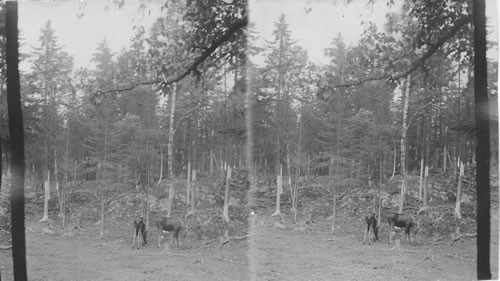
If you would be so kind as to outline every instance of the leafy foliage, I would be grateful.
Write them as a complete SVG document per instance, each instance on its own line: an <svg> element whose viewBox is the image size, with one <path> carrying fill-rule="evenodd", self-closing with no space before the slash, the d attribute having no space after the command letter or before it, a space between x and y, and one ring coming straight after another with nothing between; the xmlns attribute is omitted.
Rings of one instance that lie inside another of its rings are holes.
<svg viewBox="0 0 500 281"><path fill-rule="evenodd" d="M309 61L308 53L298 44L284 14L276 19L271 36L262 47L249 44L258 36L249 24L247 1L193 0L189 1L165 1L163 16L156 21L150 31L137 26L128 47L117 53L111 51L105 39L98 44L92 58L93 68L73 70L72 59L57 43L57 36L48 22L41 31L40 45L28 56L34 67L23 76L29 160L39 178L42 164L52 171L56 159L61 173L77 170L75 179L99 180L98 165L106 171L104 180L133 184L139 178L159 181L166 169L160 162L172 157L176 176L186 172L188 162L202 173L210 169L210 157L215 159L212 165L248 165L244 149L249 127L253 134L253 156L260 172L275 173L277 164L285 164L285 174L300 171L327 175L332 157L342 162L340 173L347 177L355 174L364 179L376 170L387 178L392 172L395 146L403 129L408 130L409 170L415 170L420 158L427 157L435 169L443 167L444 145L454 162L459 153L471 160L473 143L470 133L473 126L472 117L471 49L470 1L404 1L399 12L388 15L384 28L365 21L365 30L358 42L347 46L340 34L333 35L325 53L328 59L325 65L315 65ZM174 121L174 150L170 156L166 152L173 82L177 84L178 93ZM412 76L407 128L402 128L401 83L411 72ZM264 64L259 66L248 59L249 53L263 56ZM66 145L67 132L69 161L62 161ZM244 120L249 111L253 119L250 127ZM497 96L496 87L492 81L491 96ZM124 1L114 1L119 8ZM250 104L245 103L249 93Z"/></svg>

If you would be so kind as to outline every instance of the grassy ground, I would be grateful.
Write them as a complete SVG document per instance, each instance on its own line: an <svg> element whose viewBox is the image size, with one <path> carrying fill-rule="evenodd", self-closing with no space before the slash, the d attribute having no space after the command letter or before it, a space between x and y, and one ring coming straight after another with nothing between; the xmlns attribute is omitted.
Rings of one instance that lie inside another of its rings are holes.
<svg viewBox="0 0 500 281"><path fill-rule="evenodd" d="M30 280L475 280L476 239L463 239L451 246L448 240L438 241L418 237L416 245L410 245L403 240L399 249L388 243L388 225L381 224L380 241L363 246L363 225L360 218L349 224L342 218L337 219L335 236L330 233L330 221L320 220L311 225L300 226L292 223L286 216L282 222L270 216L271 212L265 211L256 215L248 240L232 241L221 248L218 240L208 243L187 237L179 249L173 246L156 248L156 234L150 234L150 243L142 249L131 249L132 231L130 223L114 222L106 228L105 239L99 239L98 226L89 225L78 231L54 227L48 230L46 223L40 223L32 219L27 223L27 238L28 272ZM1 280L12 280L12 263L10 251L0 251ZM496 247L492 249L498 264L498 237ZM494 228L498 233L498 213Z"/></svg>

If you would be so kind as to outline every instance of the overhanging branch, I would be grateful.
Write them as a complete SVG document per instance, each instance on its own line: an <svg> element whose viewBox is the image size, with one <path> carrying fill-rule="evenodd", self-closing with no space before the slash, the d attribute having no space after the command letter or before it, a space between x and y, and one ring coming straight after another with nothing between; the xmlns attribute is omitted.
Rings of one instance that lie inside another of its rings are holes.
<svg viewBox="0 0 500 281"><path fill-rule="evenodd" d="M439 49L446 41L455 36L460 29L472 21L472 15L467 15L462 18L458 19L455 23L435 44L431 45L427 51L419 58L410 64L409 68L402 72L395 75L385 74L364 78L357 81L353 81L348 83L335 85L331 86L325 86L328 88L339 88L343 87L346 88L354 86L357 86L369 81L382 80L388 80L392 81L397 80L404 78L415 71L419 67L425 63L431 56L439 50Z"/></svg>
<svg viewBox="0 0 500 281"><path fill-rule="evenodd" d="M148 85L159 84L162 88L179 81L184 78L192 72L196 72L199 65L201 64L209 57L222 45L227 41L238 31L248 25L248 16L246 16L234 22L227 30L227 31L214 41L209 48L205 49L203 53L191 63L187 69L173 78L169 80L165 81L160 79L153 80L137 83L124 88L102 91L98 90L97 93L103 94L112 93L117 93L131 90L139 86Z"/></svg>
<svg viewBox="0 0 500 281"><path fill-rule="evenodd" d="M118 93L126 91L132 90L137 87L142 86L158 84L162 82L162 80L156 79L158 80L154 80L142 82L137 83L123 88L117 89L113 89L105 91L98 90L97 93L103 94L112 93Z"/></svg>
<svg viewBox="0 0 500 281"><path fill-rule="evenodd" d="M190 66L187 70L180 74L176 77L170 80L162 82L161 85L163 87L179 81L181 80L193 71L196 71L197 67L203 62L220 46L225 42L229 40L237 31L243 28L248 25L248 17L245 17L233 23L226 33L225 33L215 41L213 42L211 46L202 53Z"/></svg>
<svg viewBox="0 0 500 281"><path fill-rule="evenodd" d="M411 64L410 68L404 72L399 74L392 77L393 80L397 80L401 78L405 77L414 71L435 53L446 41L455 36L460 29L467 24L472 21L472 15L469 15L456 21L454 26L445 34L433 45L430 47L424 55Z"/></svg>

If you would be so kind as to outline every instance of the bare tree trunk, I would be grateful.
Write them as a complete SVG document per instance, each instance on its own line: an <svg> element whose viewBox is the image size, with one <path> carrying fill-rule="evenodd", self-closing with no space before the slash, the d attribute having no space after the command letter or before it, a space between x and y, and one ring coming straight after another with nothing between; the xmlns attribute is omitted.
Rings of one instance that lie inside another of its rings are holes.
<svg viewBox="0 0 500 281"><path fill-rule="evenodd" d="M48 205L50 190L50 170L47 169L47 177L45 182L44 183L44 214L42 218L39 222L43 222L48 221Z"/></svg>
<svg viewBox="0 0 500 281"><path fill-rule="evenodd" d="M49 138L48 129L45 129L45 134L46 132L44 143L44 162L42 172L43 175L47 174L48 175L44 184L45 188L44 190L45 194L44 207L44 213L43 217L39 222L48 221L48 202L50 199L50 179L49 156ZM46 79L44 79L43 84L44 101L43 110L43 117L44 117L43 121L48 125L48 103L49 87L48 83ZM46 174L44 169L46 169Z"/></svg>
<svg viewBox="0 0 500 281"><path fill-rule="evenodd" d="M337 183L333 182L333 198L332 215L332 219L331 230L332 234L335 234L335 227L336 209L337 190L337 186L338 182ZM330 158L329 172L329 176L330 178L333 177L332 173L334 162L333 158Z"/></svg>
<svg viewBox="0 0 500 281"><path fill-rule="evenodd" d="M195 191L197 174L196 169L192 169L191 176L191 185L190 183L191 189L191 193L190 197L191 203L191 210L195 210L196 204L196 195Z"/></svg>
<svg viewBox="0 0 500 281"><path fill-rule="evenodd" d="M245 114L246 140L245 150L246 160L247 160L250 172L249 173L249 177L250 187L248 191L247 190L248 205L254 205L255 199L252 191L256 190L255 189L255 185L257 182L258 173L257 175L257 159L254 159L253 154L254 150L253 125L253 103L252 103L254 92L249 90L245 91L245 103L246 107ZM247 83L251 84L251 82L247 80ZM247 76L246 72L242 75ZM249 226L253 225L249 222ZM250 221L252 216L249 216ZM249 233L251 230L249 228Z"/></svg>
<svg viewBox="0 0 500 281"><path fill-rule="evenodd" d="M214 154L212 146L210 149L209 167L209 171L210 175L213 175L214 171Z"/></svg>
<svg viewBox="0 0 500 281"><path fill-rule="evenodd" d="M463 161L460 161L460 171L457 188L456 202L456 206L455 211L456 217L459 221L462 218L461 213L461 204L462 188L464 172L464 165Z"/></svg>
<svg viewBox="0 0 500 281"><path fill-rule="evenodd" d="M477 213L476 217L477 227L477 273L478 279L482 280L491 279L490 256L491 225L490 218L490 205L491 203L490 192L490 120L488 94L487 88L486 29L485 0L478 0L473 2L474 47L474 89L475 105L476 149L476 183Z"/></svg>
<svg viewBox="0 0 500 281"><path fill-rule="evenodd" d="M424 206L428 206L427 205L429 201L429 170L430 160L429 162L430 148L430 139L429 135L431 134L431 119L427 120L427 117L425 120L425 124L424 128L425 132L425 136L424 165L425 165L424 170L425 177L424 178Z"/></svg>
<svg viewBox="0 0 500 281"><path fill-rule="evenodd" d="M187 174L187 179L186 196L186 204L191 204L190 198L191 190L191 173L192 175L191 168L191 163L192 162L188 161Z"/></svg>
<svg viewBox="0 0 500 281"><path fill-rule="evenodd" d="M77 160L75 160L74 163L74 175L73 180L76 181L77 179Z"/></svg>
<svg viewBox="0 0 500 281"><path fill-rule="evenodd" d="M47 135L44 142L44 162L42 172L43 175L48 175L44 182L44 213L42 218L40 222L48 221L48 202L50 198L50 178L49 159L48 161L49 155L49 141ZM47 108L48 106L48 97L47 99L48 91L47 87L45 84L44 95L44 107L43 111L44 117L44 121L47 122L48 118Z"/></svg>
<svg viewBox="0 0 500 281"><path fill-rule="evenodd" d="M335 170L337 180L334 184L333 191L333 203L332 222L331 229L333 235L335 232L336 209L337 193L337 187L340 183L341 179L340 164L340 141L341 119L342 115L341 113L342 109L342 105L341 100L343 99L344 89L343 88L338 92L337 111L337 118L336 147L336 151L335 155L336 159L336 172ZM340 78L342 84L344 81L343 68L341 69ZM333 165L333 159L331 159L330 165Z"/></svg>
<svg viewBox="0 0 500 281"><path fill-rule="evenodd" d="M199 121L197 115L195 110L193 118L192 134L191 157L191 161L192 169L198 171L199 167L198 160L198 136L197 138L198 133L198 129Z"/></svg>
<svg viewBox="0 0 500 281"><path fill-rule="evenodd" d="M2 143L2 139L0 136L0 195L1 193L2 182L3 172L3 160ZM2 78L0 78L0 98L2 97L4 84L4 79ZM3 118L0 118L0 127L3 128ZM3 114L0 110L0 115ZM36 185L36 181L34 181ZM0 277L1 279L1 275L0 273ZM35 174L34 172L33 174Z"/></svg>
<svg viewBox="0 0 500 281"><path fill-rule="evenodd" d="M390 177L389 181L392 181L394 178L396 170L397 162L397 156L396 141L393 141L393 166L391 178Z"/></svg>
<svg viewBox="0 0 500 281"><path fill-rule="evenodd" d="M425 167L424 178L423 195L423 206L427 206L428 204L428 183L429 167L427 164Z"/></svg>
<svg viewBox="0 0 500 281"><path fill-rule="evenodd" d="M280 198L282 191L282 168L280 165L279 173L277 176L277 180L276 205L276 211L271 215L274 216L279 216L280 214Z"/></svg>
<svg viewBox="0 0 500 281"><path fill-rule="evenodd" d="M229 206L229 189L231 177L231 167L228 167L227 172L226 182L225 187L224 204L223 209L223 216L225 221L228 222L229 222L228 206Z"/></svg>
<svg viewBox="0 0 500 281"><path fill-rule="evenodd" d="M101 216L100 233L100 239L103 239L104 237L104 222L105 216L104 212L105 206L105 198L104 200L105 195L104 191L102 194L101 201ZM101 186L100 184L101 188L103 188L102 185Z"/></svg>
<svg viewBox="0 0 500 281"><path fill-rule="evenodd" d="M289 143L287 143L286 146L286 154L287 168L287 172L288 186L289 186L292 206L291 210L293 214L295 214L295 210L293 209L294 205L294 189L291 182L291 173L290 162ZM289 136L287 136L287 139L289 139Z"/></svg>
<svg viewBox="0 0 500 281"><path fill-rule="evenodd" d="M67 183L67 169L66 167L64 183L59 190L59 186L57 176L58 172L57 167L57 160L56 151L54 151L54 162L56 181L56 189L58 194L59 206L60 215L62 222L62 226L64 229L65 225L65 190L64 190ZM65 158L66 166L67 168L68 156L68 129L66 129L67 133L66 139Z"/></svg>
<svg viewBox="0 0 500 281"><path fill-rule="evenodd" d="M407 119L409 103L410 92L411 84L411 74L407 76L406 84L406 88L404 97L403 118L402 130L401 143L401 174L403 178L401 189L401 196L399 209L399 213L403 213L403 209L405 201L406 201L407 187L406 163L406 149L407 125Z"/></svg>
<svg viewBox="0 0 500 281"><path fill-rule="evenodd" d="M279 66L277 70L278 74L278 83L276 99L276 120L279 120L281 112L280 108L281 100L281 95L283 84L283 77L282 73L283 71L281 67L282 65L283 57L282 59L283 53L283 38L280 37L279 47L278 64ZM280 174L282 179L281 153L281 147L280 136L281 130L280 125L277 125L276 132L276 175Z"/></svg>
<svg viewBox="0 0 500 281"><path fill-rule="evenodd" d="M420 172L419 183L419 187L418 200L421 201L422 201L423 184L424 172L424 160L425 159L421 158L420 163Z"/></svg>
<svg viewBox="0 0 500 281"><path fill-rule="evenodd" d="M160 142L159 146L160 154L160 162L159 177L157 185L159 185L160 184L163 177L163 171L164 161L163 150Z"/></svg>
<svg viewBox="0 0 500 281"><path fill-rule="evenodd" d="M101 207L101 217L100 234L100 238L103 239L104 237L105 212L105 202L107 194L106 190L106 186L105 182L107 178L106 168L107 156L108 134L108 125L107 114L105 111L105 121L104 142L104 158L103 162L101 166L102 172L100 173L101 175L101 181L102 185L101 186L102 190Z"/></svg>
<svg viewBox="0 0 500 281"><path fill-rule="evenodd" d="M277 129L276 132L276 169L276 175L278 175L280 174L281 166L281 147L279 133L279 129Z"/></svg>
<svg viewBox="0 0 500 281"><path fill-rule="evenodd" d="M306 174L307 180L310 174L310 165L311 161L310 156L311 158L310 154L308 154L307 163L307 170Z"/></svg>
<svg viewBox="0 0 500 281"><path fill-rule="evenodd" d="M380 182L378 186L378 215L377 220L380 224L381 223L380 218L382 211L382 176L380 179Z"/></svg>
<svg viewBox="0 0 500 281"><path fill-rule="evenodd" d="M377 207L378 201L378 195L374 195L373 200L372 212L375 213L377 212L378 206ZM372 182L372 181L371 177L368 181L369 183L369 187L370 193L373 189L374 191L374 184L376 187L376 183Z"/></svg>
<svg viewBox="0 0 500 281"><path fill-rule="evenodd" d="M457 177L457 171L459 160L459 158L460 152L457 152L457 147L453 147L453 162L451 163L453 166L453 182L456 183Z"/></svg>
<svg viewBox="0 0 500 281"><path fill-rule="evenodd" d="M28 280L26 266L25 216L24 209L24 202L25 154L23 115L22 110L19 80L18 23L18 3L14 1L7 1L5 4L5 20L6 56L7 98L9 133L11 141L11 167L13 171L11 181L11 196L10 200L11 208L11 224L13 271L15 280Z"/></svg>
<svg viewBox="0 0 500 281"><path fill-rule="evenodd" d="M443 155L443 173L446 172L447 168L447 148L448 136L447 131L448 133L448 127L446 127L445 130L444 134L445 134L444 138Z"/></svg>
<svg viewBox="0 0 500 281"><path fill-rule="evenodd" d="M146 231L150 230L149 229L149 197L151 182L151 169L152 171L151 162L150 144L151 146L150 142L147 142L147 158L148 156L147 163L147 184L146 189L145 204L146 212L145 210L146 222Z"/></svg>
<svg viewBox="0 0 500 281"><path fill-rule="evenodd" d="M57 159L57 150L54 150L54 177L56 192L58 196L58 200L60 200L59 196L60 196L59 187L58 178ZM59 202L60 205L60 201ZM60 207L62 206L58 206Z"/></svg>
<svg viewBox="0 0 500 281"><path fill-rule="evenodd" d="M289 143L286 144L286 148L287 166L287 172L288 184L291 190L292 187L291 176L291 167L290 154ZM290 139L289 135L287 133L287 139Z"/></svg>
<svg viewBox="0 0 500 281"><path fill-rule="evenodd" d="M174 176L173 171L173 143L174 135L173 137L174 131L174 120L176 104L177 87L177 83L173 83L173 89L171 99L171 108L169 122L169 131L167 145L167 151L168 157L167 166L169 183L168 186L169 190L168 191L169 196L168 201L167 217L171 218L173 199L170 195L174 194L173 193Z"/></svg>
<svg viewBox="0 0 500 281"><path fill-rule="evenodd" d="M298 151L298 161L297 159L298 164L295 171L295 183L292 194L292 208L294 215L294 221L296 224L297 220L298 204L297 205L298 199L298 185L300 174L300 169L302 162L301 156L302 154L302 117L300 117L299 120L299 130ZM302 106L301 108L301 113L302 111Z"/></svg>

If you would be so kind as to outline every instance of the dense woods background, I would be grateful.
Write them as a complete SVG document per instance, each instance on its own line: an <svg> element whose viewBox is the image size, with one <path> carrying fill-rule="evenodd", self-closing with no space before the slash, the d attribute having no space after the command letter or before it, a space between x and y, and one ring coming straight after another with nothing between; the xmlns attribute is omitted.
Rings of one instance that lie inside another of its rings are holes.
<svg viewBox="0 0 500 281"><path fill-rule="evenodd" d="M100 205L100 221L104 228L106 212L112 212L114 202L124 194L135 193L143 205L134 214L149 216L149 210L168 214L202 208L207 203L231 202L231 196L240 198L231 204L237 206L247 202L246 191L253 186L249 197L255 206L273 207L277 182L284 185L284 204L291 204L292 212L306 215L308 208L323 213L356 209L341 198L350 190L370 191L380 221L379 205L416 211L426 207L449 203L457 206L452 212L460 220L464 212L473 219L475 206L472 199L462 199L462 193L472 194L475 178L475 145L472 1L405 1L399 4L399 12L387 14L385 26L362 21L365 30L358 42L347 45L341 34L324 34L332 39L325 53L328 61L321 65L311 62L305 49L297 43L285 14L275 20L272 37L263 45L255 45L258 34L248 21L249 13L246 1L168 1L163 6L165 14L155 22L150 31L138 25L128 47L116 53L111 51L105 38L95 47L90 68L75 68L70 54L60 43L49 20L40 29L39 41L19 58L32 66L21 77L26 146L26 189L28 199L47 197L42 221L59 215L64 226L67 216L73 223L86 216L83 204L72 193L91 194ZM491 55L488 64L488 86L492 182L498 185L498 162L497 55ZM0 56L0 136L2 151L2 196L9 196L10 161L5 92L5 56ZM315 192L333 197L323 206L320 200L306 201ZM234 178L230 196L224 194L227 178ZM497 54L497 42L488 41L488 49ZM200 178L211 184L190 184ZM0 43L4 51L5 37L0 33ZM460 201L472 209L460 210ZM389 195L400 194L402 199L393 200ZM453 224L449 232L459 228L460 223ZM113 1L112 5L122 6L124 1ZM379 1L392 7L394 1ZM230 210L244 214L249 209ZM237 171L231 176L226 172L230 168Z"/></svg>
<svg viewBox="0 0 500 281"><path fill-rule="evenodd" d="M331 45L324 52L330 60L326 65L316 66L308 60L306 51L295 42L284 15L275 21L273 36L265 46L251 46L245 54L244 36L233 38L194 73L179 83L174 116L175 135L173 139L174 175L180 175L190 162L201 173L214 173L214 162L225 161L231 166L245 166L245 90L252 92L255 167L259 174L276 174L278 165L283 164L286 175L301 167L301 173L325 174L331 157L340 164L338 173L350 178L348 171L359 170L356 176L390 178L400 170L400 139L404 130L407 138L406 151L408 172L419 172L421 158L435 172L453 169L459 158L467 164L474 160L472 66L472 52L470 19L471 5L465 1L452 5L437 3L432 7L418 2L402 4L400 13L389 15L385 26L379 27L365 22L366 30L358 44L346 46L340 34L332 34ZM113 182L131 184L145 176L149 164L151 180L155 182L167 176L166 152L171 89L146 82L172 78L183 71L209 41L203 36L217 37L219 30L207 26L199 27L196 23L202 15L195 14L197 7L174 2L166 10L169 14L155 23L148 36L143 28L138 27L129 47L118 53L112 53L105 38L96 48L92 58L94 69L74 69L71 56L62 48L49 20L40 30L39 42L21 59L30 62L31 70L22 74L27 144L27 173L30 187L37 188L48 178L70 182L77 180ZM496 61L490 61L489 69L492 127L496 131ZM240 16L245 3L220 6L229 11L226 19L215 20L214 25L228 26ZM406 80L394 80L409 70L411 75L409 97L405 99ZM492 164L497 165L497 134L492 133ZM4 148L9 144L3 103L2 136ZM253 65L246 55L265 57L264 65ZM9 159L6 152L2 159L8 173ZM403 114L407 117L407 128L402 127ZM432 55L421 64L422 55ZM132 90L114 91L136 85ZM247 76L251 84L245 84Z"/></svg>

